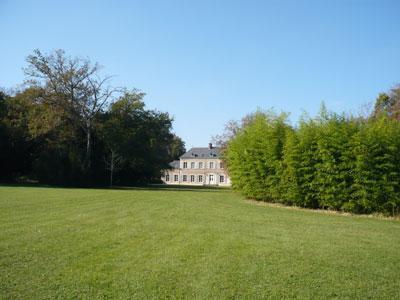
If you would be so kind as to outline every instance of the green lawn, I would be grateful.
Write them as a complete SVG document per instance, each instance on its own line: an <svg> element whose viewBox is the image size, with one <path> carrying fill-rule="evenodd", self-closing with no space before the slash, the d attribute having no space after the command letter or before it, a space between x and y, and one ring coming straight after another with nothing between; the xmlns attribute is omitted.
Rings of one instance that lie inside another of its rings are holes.
<svg viewBox="0 0 400 300"><path fill-rule="evenodd" d="M228 190L191 189L131 189L119 190L97 189L63 189L59 188L0 186L0 298L9 299L102 298L327 298L400 298L400 222L373 218L320 214L315 212L254 205Z"/></svg>

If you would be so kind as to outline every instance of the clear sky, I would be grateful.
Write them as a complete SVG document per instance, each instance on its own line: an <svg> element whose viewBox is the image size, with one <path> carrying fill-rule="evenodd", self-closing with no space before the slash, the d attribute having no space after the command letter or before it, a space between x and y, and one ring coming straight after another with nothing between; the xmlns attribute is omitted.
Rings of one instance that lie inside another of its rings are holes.
<svg viewBox="0 0 400 300"><path fill-rule="evenodd" d="M291 112L291 119L294 123L303 111L315 114L323 100L330 110L355 112L364 104L373 101L379 92L385 91L400 81L400 1L371 0L269 1L204 1L83 1L0 0L0 87L13 88L24 80L22 69L26 58L36 47L46 52L59 48L65 49L69 54L88 57L104 66L104 74L114 75L113 84L141 90L147 94L145 100L147 107L169 112L174 118L174 131L185 140L187 147L207 145L212 135L219 133L229 119L239 119L244 115L257 109L274 107L278 111Z"/></svg>

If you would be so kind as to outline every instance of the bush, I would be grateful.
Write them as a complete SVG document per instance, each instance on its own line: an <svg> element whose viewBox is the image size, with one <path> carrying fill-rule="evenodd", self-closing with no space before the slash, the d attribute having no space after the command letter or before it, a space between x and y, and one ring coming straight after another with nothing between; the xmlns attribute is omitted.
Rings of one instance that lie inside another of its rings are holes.
<svg viewBox="0 0 400 300"><path fill-rule="evenodd" d="M228 143L224 153L224 158L231 177L233 188L242 192L246 197L264 201L277 202L304 207L342 210L357 213L365 213L380 212L393 214L397 213L400 207L400 122L384 117L364 119L329 113L323 110L317 118L302 119L296 128L289 125L285 114L277 115L270 112L257 111Z"/></svg>

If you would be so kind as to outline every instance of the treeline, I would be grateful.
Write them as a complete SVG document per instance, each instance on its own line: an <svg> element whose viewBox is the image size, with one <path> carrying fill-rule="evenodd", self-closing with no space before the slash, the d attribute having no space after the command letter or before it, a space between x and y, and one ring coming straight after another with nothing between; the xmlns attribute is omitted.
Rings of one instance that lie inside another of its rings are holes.
<svg viewBox="0 0 400 300"><path fill-rule="evenodd" d="M67 57L61 49L46 55L37 50L27 58L25 88L13 93L0 92L0 181L22 181L33 180L48 184L69 185L141 184L159 180L162 170L168 168L168 163L179 156L185 151L183 141L171 132L173 119L167 113L146 109L143 100L144 94L136 90L128 90L124 88L116 88L109 85L110 77L101 77L99 65L93 64L87 59Z"/></svg>
<svg viewBox="0 0 400 300"><path fill-rule="evenodd" d="M395 89L389 94L380 94L373 114L368 117L354 117L327 112L324 108L316 118L303 118L296 127L291 126L287 120L287 115L259 111L245 118L242 126L234 126L234 131L226 145L224 155L234 188L242 192L246 197L258 200L280 203L302 207L338 210L356 213L366 213L379 212L387 214L398 214L400 207L400 124L396 110L400 99L395 98L399 90Z"/></svg>

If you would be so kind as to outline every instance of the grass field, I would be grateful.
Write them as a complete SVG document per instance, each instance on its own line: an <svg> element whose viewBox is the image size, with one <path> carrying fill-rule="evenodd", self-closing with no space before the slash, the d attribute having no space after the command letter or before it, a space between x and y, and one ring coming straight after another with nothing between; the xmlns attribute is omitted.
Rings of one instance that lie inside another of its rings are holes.
<svg viewBox="0 0 400 300"><path fill-rule="evenodd" d="M321 214L315 212L254 205L228 190L191 189L123 189L119 190L97 189L68 189L37 187L0 186L0 299L105 298L343 298L365 298L400 299L400 221Z"/></svg>

